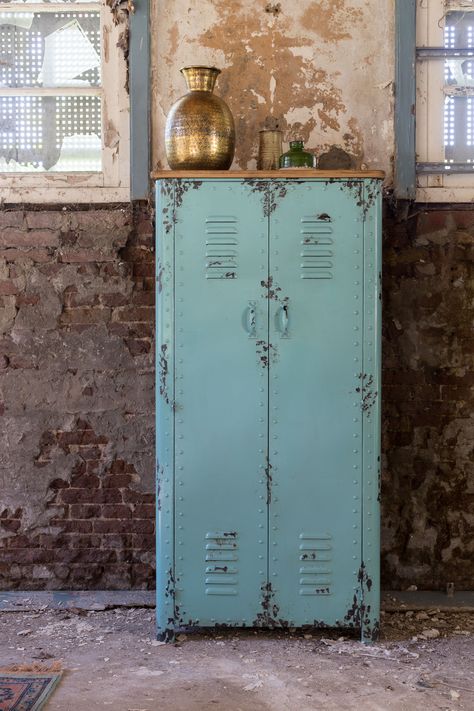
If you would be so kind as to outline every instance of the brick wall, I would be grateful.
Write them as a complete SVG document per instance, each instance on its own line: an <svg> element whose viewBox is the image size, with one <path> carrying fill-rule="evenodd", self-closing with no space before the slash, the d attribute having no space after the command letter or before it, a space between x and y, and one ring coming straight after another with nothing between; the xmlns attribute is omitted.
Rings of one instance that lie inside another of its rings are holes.
<svg viewBox="0 0 474 711"><path fill-rule="evenodd" d="M3 209L0 217L0 589L61 589L154 587L154 448L153 363L154 273L152 224L143 206L96 209Z"/></svg>
<svg viewBox="0 0 474 711"><path fill-rule="evenodd" d="M154 525L153 280L152 226L144 206L120 206L101 209L0 209L0 589L146 588L154 586ZM474 391L473 304L474 210L422 211L418 207L407 221L386 213L384 241L384 369L383 579L385 587L442 588L451 580L460 588L472 588L474 575Z"/></svg>
<svg viewBox="0 0 474 711"><path fill-rule="evenodd" d="M386 216L384 243L383 445L384 457L383 492L383 582L386 587L403 588L413 584L425 589L442 589L452 580L459 589L474 589L474 270L474 210L435 209L425 212L416 205L407 221Z"/></svg>

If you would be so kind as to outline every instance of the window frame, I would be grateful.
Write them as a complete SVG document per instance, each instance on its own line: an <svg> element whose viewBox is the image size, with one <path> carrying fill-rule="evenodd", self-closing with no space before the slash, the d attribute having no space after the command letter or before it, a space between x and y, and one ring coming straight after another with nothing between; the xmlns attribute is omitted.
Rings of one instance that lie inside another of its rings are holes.
<svg viewBox="0 0 474 711"><path fill-rule="evenodd" d="M444 47L444 27L432 22L432 17L442 17L447 8L444 0L396 0L396 102L395 194L397 198L414 200L418 202L474 202L474 174L464 172L435 172L435 165L430 166L426 156L431 157L431 163L444 162L444 150L438 136L443 136L444 68L443 58L417 58L417 48L430 47ZM429 172L417 171L417 160L426 165ZM450 2L451 8L455 10L456 2ZM421 23L418 12L423 13Z"/></svg>
<svg viewBox="0 0 474 711"><path fill-rule="evenodd" d="M122 52L117 47L124 25L116 23L105 0L96 3L39 3L27 2L21 3L9 2L0 4L0 12L63 12L99 10L101 33L101 83L98 94L101 98L102 144L102 172L34 172L0 173L0 193L3 203L22 203L121 202L130 200L130 101L126 89L127 66ZM81 89L55 89L33 90L0 89L0 95L17 95L21 94L44 95L49 93L56 95L88 93Z"/></svg>

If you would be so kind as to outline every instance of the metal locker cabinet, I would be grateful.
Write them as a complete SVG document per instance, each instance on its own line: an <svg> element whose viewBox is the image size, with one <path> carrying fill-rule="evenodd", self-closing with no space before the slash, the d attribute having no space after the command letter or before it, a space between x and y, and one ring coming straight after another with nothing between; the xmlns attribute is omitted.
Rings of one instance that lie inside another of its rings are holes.
<svg viewBox="0 0 474 711"><path fill-rule="evenodd" d="M272 487L269 526L269 579L276 618L294 626L362 626L364 636L375 637L378 627L378 601L375 597L378 575L373 556L368 560L361 555L366 535L376 545L378 531L375 527L363 530L363 484L374 464L364 460L364 428L376 414L378 370L374 369L377 324L364 305L364 287L378 289L375 253L369 258L376 246L374 235L365 234L366 223L372 225L378 184L371 184L371 199L364 199L364 181L321 181L292 182L274 181L270 188L274 195L270 217L269 277L272 283L269 327L269 434ZM374 579L374 589L368 590L365 581ZM369 608L360 620L363 604Z"/></svg>
<svg viewBox="0 0 474 711"><path fill-rule="evenodd" d="M335 625L360 627L365 640L376 638L378 628L379 324L380 214L380 178L305 177L302 171L273 179L273 174L204 174L199 178L161 178L157 183L157 613L159 638L171 639L177 627L221 624L266 626Z"/></svg>
<svg viewBox="0 0 474 711"><path fill-rule="evenodd" d="M167 180L158 185L157 210L163 216L158 236L158 430L158 632L167 639L178 626L251 625L255 619L262 588L267 582L267 514L264 469L266 461L268 404L266 372L258 365L257 350L268 336L267 304L260 299L260 283L267 273L268 243L267 221L261 213L260 196L238 190L232 181L199 181Z"/></svg>

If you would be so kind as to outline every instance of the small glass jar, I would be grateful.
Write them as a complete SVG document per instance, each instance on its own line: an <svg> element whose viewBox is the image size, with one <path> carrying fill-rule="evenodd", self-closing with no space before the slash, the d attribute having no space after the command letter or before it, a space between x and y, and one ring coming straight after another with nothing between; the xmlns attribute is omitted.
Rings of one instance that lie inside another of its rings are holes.
<svg viewBox="0 0 474 711"><path fill-rule="evenodd" d="M295 140L289 142L289 151L281 155L279 163L280 168L311 168L315 167L315 158L313 154L307 151L304 151L304 142L301 140Z"/></svg>

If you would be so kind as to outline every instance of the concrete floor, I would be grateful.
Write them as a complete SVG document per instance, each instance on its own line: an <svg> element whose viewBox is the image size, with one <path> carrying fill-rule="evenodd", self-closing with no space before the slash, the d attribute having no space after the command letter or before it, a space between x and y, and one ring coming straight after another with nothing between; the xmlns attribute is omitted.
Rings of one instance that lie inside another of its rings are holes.
<svg viewBox="0 0 474 711"><path fill-rule="evenodd" d="M70 610L36 610L0 613L0 666L4 668L16 664L49 664L61 660L65 675L47 706L47 711L87 711L110 708L116 711L295 711L366 709L370 711L400 711L474 709L474 614L466 612L417 611L385 613L383 620L383 640L369 648L352 639L327 632L305 635L244 631L182 636L176 645L161 645L154 640L154 610L141 608L88 611L74 608Z"/></svg>

